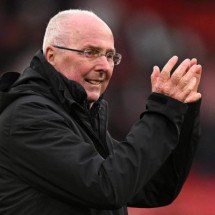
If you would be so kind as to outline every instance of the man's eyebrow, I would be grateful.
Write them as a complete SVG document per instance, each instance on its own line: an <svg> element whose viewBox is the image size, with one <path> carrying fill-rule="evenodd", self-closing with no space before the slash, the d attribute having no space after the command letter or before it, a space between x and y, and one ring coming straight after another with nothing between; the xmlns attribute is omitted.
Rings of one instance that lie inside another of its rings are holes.
<svg viewBox="0 0 215 215"><path fill-rule="evenodd" d="M91 45L86 45L85 48L95 49L96 50L101 51L102 49L102 48L97 46ZM114 49L110 49L112 48L108 49L107 48L106 53L109 52L114 52L115 54L116 50Z"/></svg>

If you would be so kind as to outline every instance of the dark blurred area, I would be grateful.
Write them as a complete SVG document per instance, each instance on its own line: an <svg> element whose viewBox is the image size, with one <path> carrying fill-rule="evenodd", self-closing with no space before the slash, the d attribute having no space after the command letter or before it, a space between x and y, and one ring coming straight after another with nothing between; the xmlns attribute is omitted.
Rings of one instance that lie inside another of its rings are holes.
<svg viewBox="0 0 215 215"><path fill-rule="evenodd" d="M172 1L148 0L123 0L113 1L89 0L85 1L75 0L0 0L0 74L9 71L22 72L29 63L35 52L42 47L42 41L46 26L51 16L64 9L77 8L93 10L112 28L115 38L115 46L118 52L123 55L122 63L116 67L112 80L105 96L109 103L109 130L116 139L123 139L134 121L138 120L140 113L145 109L145 102L150 92L150 77L153 66L158 65L161 69L168 59L174 55L178 55L180 60L196 57L203 68L203 75L201 85L201 91L203 96L201 113L202 123L202 136L200 146L190 175L181 193L177 199L171 206L155 209L129 209L130 215L138 215L142 214L149 215L215 215L215 207L214 203L215 195L215 82L215 1L205 0L176 0Z"/></svg>

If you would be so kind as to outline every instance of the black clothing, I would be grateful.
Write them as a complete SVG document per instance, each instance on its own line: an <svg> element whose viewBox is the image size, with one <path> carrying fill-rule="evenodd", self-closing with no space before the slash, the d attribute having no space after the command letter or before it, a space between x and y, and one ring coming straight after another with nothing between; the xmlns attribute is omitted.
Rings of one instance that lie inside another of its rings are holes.
<svg viewBox="0 0 215 215"><path fill-rule="evenodd" d="M188 105L163 95L154 93L149 96L146 110L138 121L133 126L123 142L119 142L112 138L107 129L107 103L102 97L89 109L85 90L78 83L68 80L55 70L45 59L41 51L34 56L30 66L17 80L17 73L9 73L2 77L0 89L0 215L76 215L80 214L95 215L127 215L127 207L156 207L169 204L176 198L189 172L199 137L199 113L200 101Z"/></svg>

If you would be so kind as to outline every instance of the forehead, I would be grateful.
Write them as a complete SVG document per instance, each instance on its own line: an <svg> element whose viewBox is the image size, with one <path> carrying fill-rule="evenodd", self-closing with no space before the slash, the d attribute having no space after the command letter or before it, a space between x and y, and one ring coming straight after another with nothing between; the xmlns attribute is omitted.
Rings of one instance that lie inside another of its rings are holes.
<svg viewBox="0 0 215 215"><path fill-rule="evenodd" d="M108 49L114 49L114 40L112 32L108 26L103 21L96 17L88 16L82 16L78 17L72 17L69 21L68 25L69 29L66 29L70 32L69 35L71 43L74 43L71 45L84 46L90 45Z"/></svg>

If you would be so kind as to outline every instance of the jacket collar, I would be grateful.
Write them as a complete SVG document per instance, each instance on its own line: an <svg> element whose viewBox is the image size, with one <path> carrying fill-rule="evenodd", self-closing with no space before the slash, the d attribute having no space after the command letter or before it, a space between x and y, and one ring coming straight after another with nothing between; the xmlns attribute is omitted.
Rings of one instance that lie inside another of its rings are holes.
<svg viewBox="0 0 215 215"><path fill-rule="evenodd" d="M39 50L34 57L31 62L30 67L37 72L46 79L46 80L51 86L55 94L62 104L66 104L65 103L69 104L69 106L77 104L86 110L90 109L89 108L89 105L87 99L87 95L85 89L78 83L74 81L70 80L69 80L56 70L52 65L48 63L43 54L42 50ZM95 102L91 109L91 113L93 110L93 115L99 112L102 97L96 102Z"/></svg>

